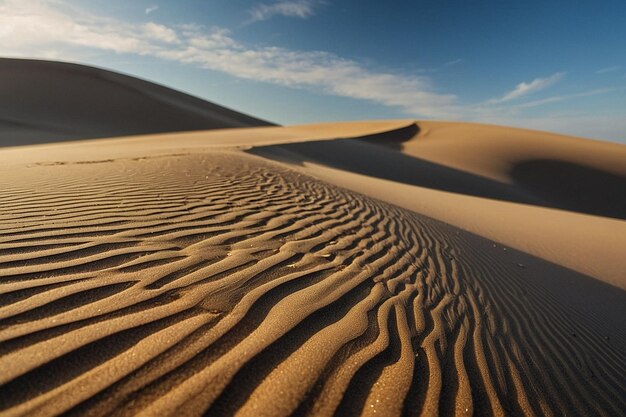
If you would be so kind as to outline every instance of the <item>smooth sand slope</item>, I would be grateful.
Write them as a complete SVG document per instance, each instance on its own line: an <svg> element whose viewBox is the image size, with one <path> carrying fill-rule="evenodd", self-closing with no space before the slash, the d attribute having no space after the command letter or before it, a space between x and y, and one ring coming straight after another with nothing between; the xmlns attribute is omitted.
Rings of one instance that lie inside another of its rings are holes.
<svg viewBox="0 0 626 417"><path fill-rule="evenodd" d="M621 178L624 147L568 138L555 138L564 148L550 153L541 133L477 126L397 121L169 134L6 149L0 151L0 411L2 415L279 415L590 415L620 416L626 408L626 299L624 278L626 241L620 207L622 196L595 189L593 206L542 189L556 186L552 178L536 186L533 172L519 175L512 167L537 159L557 160L541 168L553 174L560 167L583 166L597 187L616 187L597 180L611 175ZM497 139L480 141L495 128L508 145L488 156ZM472 151L452 153L465 142L464 132L472 132ZM527 146L518 141L528 137L534 153L523 154ZM580 261L576 248L594 254ZM528 247L519 252L512 243Z"/></svg>
<svg viewBox="0 0 626 417"><path fill-rule="evenodd" d="M14 146L74 139L97 138L136 134L270 125L270 123L248 116L156 84L106 70L74 64L46 61L0 58L0 146Z"/></svg>

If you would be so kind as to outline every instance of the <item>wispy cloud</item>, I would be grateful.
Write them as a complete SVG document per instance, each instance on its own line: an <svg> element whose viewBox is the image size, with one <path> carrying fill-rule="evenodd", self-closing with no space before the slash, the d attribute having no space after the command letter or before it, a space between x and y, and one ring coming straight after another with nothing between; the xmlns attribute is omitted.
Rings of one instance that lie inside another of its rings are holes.
<svg viewBox="0 0 626 417"><path fill-rule="evenodd" d="M290 87L309 88L332 95L367 100L390 106L396 106L408 113L436 117L446 116L456 100L456 96L439 94L432 91L430 80L424 77L411 76L371 70L352 60L346 59L330 53L319 51L310 52L296 51L275 47L252 47L236 41L226 29L215 29L208 32L197 26L187 26L180 31L187 47L163 50L156 53L160 57L224 72L241 78L267 82Z"/></svg>
<svg viewBox="0 0 626 417"><path fill-rule="evenodd" d="M279 16L294 17L304 19L314 16L317 8L324 3L319 0L284 0L268 4L260 4L248 10L250 18L247 23L249 23L271 19L272 17Z"/></svg>
<svg viewBox="0 0 626 417"><path fill-rule="evenodd" d="M366 100L384 105L397 107L407 113L415 116L444 118L455 117L456 95L435 93L430 80L426 77L373 70L355 61L322 51L299 51L276 47L259 47L242 43L235 39L228 30L217 28L209 29L196 25L172 27L151 22L139 25L110 18L105 18L67 7L58 0L6 0L0 4L0 55L36 55L44 48L91 48L110 52L151 56L226 73L239 78L271 83L284 86L309 89L337 96Z"/></svg>
<svg viewBox="0 0 626 417"><path fill-rule="evenodd" d="M596 74L604 74L614 72L619 70L622 68L619 66L610 66L612 67L608 67L600 69L596 71Z"/></svg>
<svg viewBox="0 0 626 417"><path fill-rule="evenodd" d="M529 108L559 102L580 98L593 96L605 94L613 92L617 90L616 88L605 88L601 89L597 89L580 93L571 94L565 95L553 96L542 99L524 103L516 106L518 108Z"/></svg>
<svg viewBox="0 0 626 417"><path fill-rule="evenodd" d="M157 5L151 5L145 9L145 14L149 14L159 9L159 6Z"/></svg>
<svg viewBox="0 0 626 417"><path fill-rule="evenodd" d="M457 59L449 61L445 63L444 62L444 67L449 67L457 65L463 62L463 60L461 59Z"/></svg>
<svg viewBox="0 0 626 417"><path fill-rule="evenodd" d="M524 82L520 83L511 91L500 98L488 100L488 104L494 104L507 102L521 98L544 89L561 80L565 76L566 72L558 72L548 77L542 78L537 78L529 82Z"/></svg>

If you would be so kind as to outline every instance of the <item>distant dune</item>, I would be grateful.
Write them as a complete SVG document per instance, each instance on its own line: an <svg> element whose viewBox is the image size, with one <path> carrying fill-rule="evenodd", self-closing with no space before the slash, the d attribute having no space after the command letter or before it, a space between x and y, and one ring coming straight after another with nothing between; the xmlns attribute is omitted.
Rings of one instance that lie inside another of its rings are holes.
<svg viewBox="0 0 626 417"><path fill-rule="evenodd" d="M232 117L227 129L106 138L0 149L0 415L239 415L244 416L335 415L619 416L626 408L626 147L621 145L497 126L407 120L250 127L257 120ZM101 120L126 120L114 111ZM11 132L3 131L0 140L11 143ZM63 128L67 120L45 120ZM40 109L41 119L52 116Z"/></svg>
<svg viewBox="0 0 626 417"><path fill-rule="evenodd" d="M160 85L110 71L81 65L48 61L0 58L0 146L15 146L75 139L95 138L152 133L271 125L272 124L222 107Z"/></svg>

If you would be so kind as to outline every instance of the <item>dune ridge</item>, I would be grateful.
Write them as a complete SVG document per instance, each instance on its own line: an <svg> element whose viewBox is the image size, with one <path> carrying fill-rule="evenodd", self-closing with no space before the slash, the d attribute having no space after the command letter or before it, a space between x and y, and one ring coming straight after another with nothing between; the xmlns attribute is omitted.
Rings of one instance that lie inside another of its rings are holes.
<svg viewBox="0 0 626 417"><path fill-rule="evenodd" d="M108 158L97 145L98 163L21 165L2 178L0 229L0 326L1 409L3 415L134 415L310 415L352 414L415 415L453 414L502 415L618 415L624 407L625 339L622 326L626 303L623 291L437 221L424 216L311 177L285 165L233 150L199 150L177 155L151 155L141 147L134 147L135 158ZM585 310L574 304L578 293L585 293Z"/></svg>

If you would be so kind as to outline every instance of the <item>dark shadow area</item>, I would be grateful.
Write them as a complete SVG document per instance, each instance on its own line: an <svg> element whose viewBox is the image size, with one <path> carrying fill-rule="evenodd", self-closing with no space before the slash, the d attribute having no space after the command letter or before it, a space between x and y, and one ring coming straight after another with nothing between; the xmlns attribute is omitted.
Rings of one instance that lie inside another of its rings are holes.
<svg viewBox="0 0 626 417"><path fill-rule="evenodd" d="M549 202L558 208L585 213L622 219L626 219L626 178L618 175L593 168L568 162L555 160L534 160L520 163L513 168L510 173L516 184L533 194Z"/></svg>
<svg viewBox="0 0 626 417"><path fill-rule="evenodd" d="M82 139L142 134L273 125L268 122L231 110L190 95L144 80L102 69L81 65L49 61L0 58L0 90L2 94L0 102L0 146L14 146Z"/></svg>
<svg viewBox="0 0 626 417"><path fill-rule="evenodd" d="M329 141L319 141L262 147L253 149L249 152L262 156L278 159L288 158L290 162L314 162L351 172L401 183L456 193L528 204L548 206L547 202L541 200L508 184L502 183L466 172L403 154L385 146L373 143L372 136L365 142L360 139L340 139Z"/></svg>
<svg viewBox="0 0 626 417"><path fill-rule="evenodd" d="M354 173L421 187L467 195L566 210L586 214L606 216L626 220L626 178L599 170L567 162L552 160L542 160L519 163L511 172L514 183L508 184L404 154L394 149L401 149L403 142L415 136L419 131L416 125L394 131L388 141L387 133L355 139L341 139L277 145L255 148L248 152L273 159L299 163L314 162Z"/></svg>

